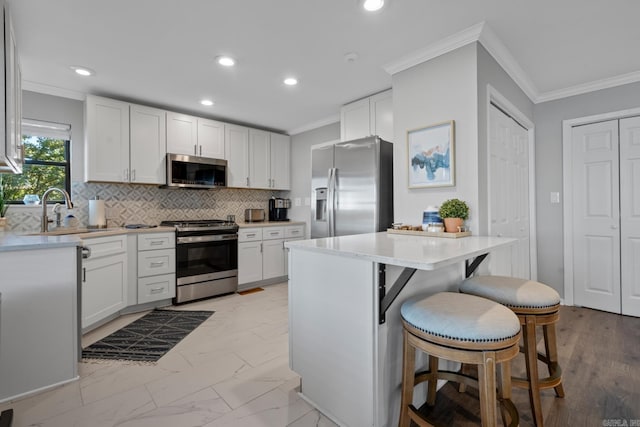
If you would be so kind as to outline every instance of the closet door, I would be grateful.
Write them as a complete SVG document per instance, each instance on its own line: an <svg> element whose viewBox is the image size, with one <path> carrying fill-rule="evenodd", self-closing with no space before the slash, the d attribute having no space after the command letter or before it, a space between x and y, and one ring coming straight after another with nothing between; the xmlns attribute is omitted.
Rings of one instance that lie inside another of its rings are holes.
<svg viewBox="0 0 640 427"><path fill-rule="evenodd" d="M640 316L640 117L634 117L620 120L620 207L621 222L620 226L621 242L621 272L622 314Z"/></svg>
<svg viewBox="0 0 640 427"><path fill-rule="evenodd" d="M572 144L573 219L572 224L565 224L565 227L572 227L573 251L573 283L575 304L620 314L620 242L619 179L618 120L611 120L572 128Z"/></svg>

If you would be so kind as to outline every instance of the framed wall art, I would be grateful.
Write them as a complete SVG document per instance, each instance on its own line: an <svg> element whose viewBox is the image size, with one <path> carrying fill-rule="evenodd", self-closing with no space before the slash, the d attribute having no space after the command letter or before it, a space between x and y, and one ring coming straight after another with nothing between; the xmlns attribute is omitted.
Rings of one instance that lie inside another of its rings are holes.
<svg viewBox="0 0 640 427"><path fill-rule="evenodd" d="M454 128L454 121L452 120L421 128L407 131L408 175L408 188L425 188L451 186L455 185Z"/></svg>

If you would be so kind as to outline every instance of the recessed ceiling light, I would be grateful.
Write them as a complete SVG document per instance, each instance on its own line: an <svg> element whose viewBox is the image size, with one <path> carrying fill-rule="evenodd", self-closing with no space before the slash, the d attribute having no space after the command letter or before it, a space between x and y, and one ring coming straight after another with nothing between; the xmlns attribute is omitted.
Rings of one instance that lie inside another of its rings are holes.
<svg viewBox="0 0 640 427"><path fill-rule="evenodd" d="M235 65L235 61L232 57L226 56L217 56L216 59L217 63L224 66L229 67Z"/></svg>
<svg viewBox="0 0 640 427"><path fill-rule="evenodd" d="M90 76L95 75L95 71L85 67L71 66L70 68L75 71L78 75L85 76Z"/></svg>
<svg viewBox="0 0 640 427"><path fill-rule="evenodd" d="M384 0L364 0L363 5L364 9L368 11L376 11L380 9L384 6Z"/></svg>
<svg viewBox="0 0 640 427"><path fill-rule="evenodd" d="M200 101L201 104L205 106L210 106L214 105L214 102L212 100L206 99L204 99Z"/></svg>
<svg viewBox="0 0 640 427"><path fill-rule="evenodd" d="M290 77L284 79L284 84L291 86L296 85L297 85L298 81L296 78Z"/></svg>

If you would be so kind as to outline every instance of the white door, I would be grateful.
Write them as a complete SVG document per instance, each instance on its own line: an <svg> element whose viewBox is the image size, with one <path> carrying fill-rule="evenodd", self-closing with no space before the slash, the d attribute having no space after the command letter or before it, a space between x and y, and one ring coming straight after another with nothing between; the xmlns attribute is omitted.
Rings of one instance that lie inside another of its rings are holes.
<svg viewBox="0 0 640 427"><path fill-rule="evenodd" d="M263 280L283 276L285 275L284 264L285 249L284 246L284 240L280 239L275 240L267 240L263 241Z"/></svg>
<svg viewBox="0 0 640 427"><path fill-rule="evenodd" d="M262 241L253 241L251 242L244 242L238 243L238 284L240 285L262 280L263 259L262 250Z"/></svg>
<svg viewBox="0 0 640 427"><path fill-rule="evenodd" d="M620 210L621 222L620 226L621 240L621 302L622 314L640 316L640 117L634 117L620 120Z"/></svg>
<svg viewBox="0 0 640 427"><path fill-rule="evenodd" d="M574 304L612 312L620 313L620 252L619 213L618 120L609 121L574 127L572 131L572 155L573 211L572 223L564 226L572 227L574 296Z"/></svg>
<svg viewBox="0 0 640 427"><path fill-rule="evenodd" d="M498 256L492 256L490 263L490 270L492 274L526 278L531 278L530 256L529 155L529 140L528 131L515 121L493 105L491 104L489 114L490 137L489 142L489 235L517 238L517 243L511 246L511 254L502 253Z"/></svg>

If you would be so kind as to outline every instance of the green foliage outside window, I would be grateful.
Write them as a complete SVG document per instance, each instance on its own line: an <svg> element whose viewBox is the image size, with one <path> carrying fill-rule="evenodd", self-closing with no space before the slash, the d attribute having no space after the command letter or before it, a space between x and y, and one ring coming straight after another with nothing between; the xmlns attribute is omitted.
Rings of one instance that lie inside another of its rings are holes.
<svg viewBox="0 0 640 427"><path fill-rule="evenodd" d="M23 142L25 149L25 163L23 167L23 173L18 175L8 174L3 175L2 183L5 200L9 202L21 203L26 194L35 194L41 197L48 188L53 187L69 190L68 179L69 165L68 161L69 141L51 138L32 136L23 136ZM56 193L54 197L61 197Z"/></svg>

